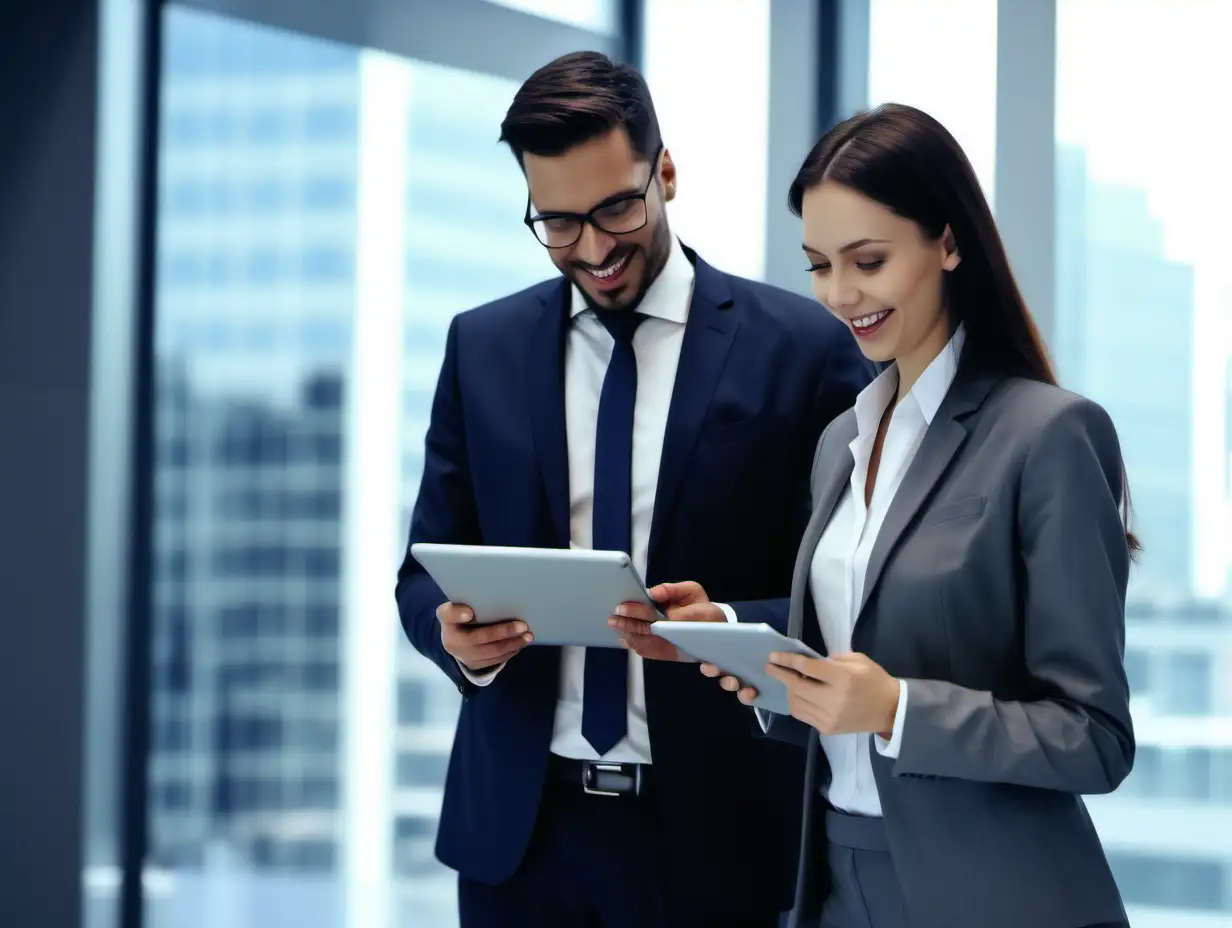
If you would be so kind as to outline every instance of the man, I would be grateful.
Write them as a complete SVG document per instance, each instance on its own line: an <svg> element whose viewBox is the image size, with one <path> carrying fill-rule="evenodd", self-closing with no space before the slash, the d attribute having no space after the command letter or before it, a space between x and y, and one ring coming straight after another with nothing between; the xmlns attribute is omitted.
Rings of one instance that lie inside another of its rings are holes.
<svg viewBox="0 0 1232 928"><path fill-rule="evenodd" d="M451 326L426 442L425 467L409 541L626 550L649 584L680 577L699 580L718 601L788 596L792 563L808 516L807 480L822 427L851 404L871 373L848 333L812 301L716 271L672 236L664 206L676 192L677 172L662 143L649 91L639 73L595 53L576 53L545 65L520 87L501 129L529 184L526 222L563 276L458 316ZM463 928L510 926L771 926L792 901L803 753L758 736L753 716L686 664L646 662L624 650L527 646L530 634L515 620L478 628L465 604L452 604L408 552L398 577L397 596L403 626L415 647L439 665L464 695L448 776L436 852L458 873ZM742 196L735 178L727 196Z"/></svg>

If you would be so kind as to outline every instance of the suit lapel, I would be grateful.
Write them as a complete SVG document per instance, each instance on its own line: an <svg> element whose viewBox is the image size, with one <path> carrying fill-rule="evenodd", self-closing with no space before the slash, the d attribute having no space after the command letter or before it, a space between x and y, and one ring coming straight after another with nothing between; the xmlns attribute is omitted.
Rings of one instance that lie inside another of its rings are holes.
<svg viewBox="0 0 1232 928"><path fill-rule="evenodd" d="M824 470L813 474L813 504L812 513L801 543L794 568L788 630L789 636L804 640L806 636L805 621L808 616L816 614L808 607L808 598L811 594L809 578L811 566L819 542L850 479L854 462L848 446L856 434L855 414L849 411L836 420L823 437L829 452L819 452L817 459L819 464L832 461Z"/></svg>
<svg viewBox="0 0 1232 928"><path fill-rule="evenodd" d="M649 545L649 558L652 563L690 457L694 448L739 326L725 278L686 248L686 253L695 266L694 290L682 345L664 437Z"/></svg>
<svg viewBox="0 0 1232 928"><path fill-rule="evenodd" d="M564 389L564 357L569 305L568 285L562 280L559 285L547 288L542 296L544 307L533 328L527 348L526 371L532 431L557 545L566 548L570 542L568 460Z"/></svg>
<svg viewBox="0 0 1232 928"><path fill-rule="evenodd" d="M996 376L961 369L926 432L891 503L874 545L869 561L857 623L863 618L866 606L882 575L889 558L922 505L931 495L968 437L969 431L964 421L968 415L979 407L997 381Z"/></svg>

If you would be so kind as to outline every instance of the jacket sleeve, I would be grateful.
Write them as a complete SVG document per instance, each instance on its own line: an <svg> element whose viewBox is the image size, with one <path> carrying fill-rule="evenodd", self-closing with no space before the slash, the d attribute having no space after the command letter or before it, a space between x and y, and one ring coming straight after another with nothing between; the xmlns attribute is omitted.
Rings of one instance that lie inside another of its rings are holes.
<svg viewBox="0 0 1232 928"><path fill-rule="evenodd" d="M455 317L448 332L445 354L437 385L425 443L424 467L418 497L412 514L407 552L397 574L396 597L402 625L412 645L422 654L435 662L464 695L472 695L478 688L465 677L456 661L443 647L436 610L448 598L411 554L410 546L418 542L477 544L482 543L468 462L461 393L458 372L458 345L457 322Z"/></svg>
<svg viewBox="0 0 1232 928"><path fill-rule="evenodd" d="M1080 794L1106 793L1115 789L1131 771L1135 748L1124 663L1124 608L1130 558L1120 506L1124 490L1120 448L1113 425L1103 408L1083 399L1064 408L1048 423L1026 459L1021 475L1017 519L1024 599L1024 651L1028 676L1039 698L1014 702L942 681L911 679L899 756L894 768L895 776L932 776L1021 785Z"/></svg>

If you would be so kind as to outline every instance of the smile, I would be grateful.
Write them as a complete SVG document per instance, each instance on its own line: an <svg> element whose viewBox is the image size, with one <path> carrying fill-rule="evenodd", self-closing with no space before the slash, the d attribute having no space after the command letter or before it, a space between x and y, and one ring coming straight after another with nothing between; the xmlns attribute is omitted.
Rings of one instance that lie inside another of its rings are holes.
<svg viewBox="0 0 1232 928"><path fill-rule="evenodd" d="M859 337L868 337L875 333L892 313L894 309L887 309L850 320L853 331Z"/></svg>
<svg viewBox="0 0 1232 928"><path fill-rule="evenodd" d="M629 255L626 254L616 262L602 269L596 270L585 269L588 274L598 280L609 281L620 274L628 263Z"/></svg>

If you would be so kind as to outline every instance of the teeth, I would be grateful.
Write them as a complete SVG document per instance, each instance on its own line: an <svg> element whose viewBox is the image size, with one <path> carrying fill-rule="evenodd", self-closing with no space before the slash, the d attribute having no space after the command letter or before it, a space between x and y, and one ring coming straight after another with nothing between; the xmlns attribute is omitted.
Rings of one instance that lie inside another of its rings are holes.
<svg viewBox="0 0 1232 928"><path fill-rule="evenodd" d="M605 279L610 277L619 272L624 266L628 258L627 254L616 263L602 270L587 270L591 275L599 279Z"/></svg>
<svg viewBox="0 0 1232 928"><path fill-rule="evenodd" d="M865 328L873 326L888 315L891 310L886 310L852 320L853 327L858 328Z"/></svg>

